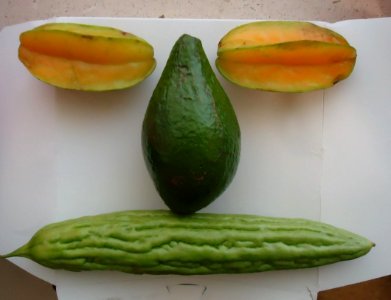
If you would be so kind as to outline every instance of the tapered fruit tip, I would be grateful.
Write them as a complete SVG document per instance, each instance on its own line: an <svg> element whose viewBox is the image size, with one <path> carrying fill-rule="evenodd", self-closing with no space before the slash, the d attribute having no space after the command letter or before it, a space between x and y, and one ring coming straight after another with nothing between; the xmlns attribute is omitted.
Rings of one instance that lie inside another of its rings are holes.
<svg viewBox="0 0 391 300"><path fill-rule="evenodd" d="M0 255L0 258L6 259L7 258L20 256L18 257L28 257L28 245L26 244L9 253L4 255Z"/></svg>
<svg viewBox="0 0 391 300"><path fill-rule="evenodd" d="M4 255L0 255L1 260L2 259L5 259L13 256L12 253L12 252Z"/></svg>
<svg viewBox="0 0 391 300"><path fill-rule="evenodd" d="M183 36L182 34L178 40L179 41L183 42L188 41L198 41L196 42L200 41L197 37L187 34L183 34Z"/></svg>
<svg viewBox="0 0 391 300"><path fill-rule="evenodd" d="M366 253L369 253L376 245L375 243L369 240L368 243L369 244L366 249Z"/></svg>

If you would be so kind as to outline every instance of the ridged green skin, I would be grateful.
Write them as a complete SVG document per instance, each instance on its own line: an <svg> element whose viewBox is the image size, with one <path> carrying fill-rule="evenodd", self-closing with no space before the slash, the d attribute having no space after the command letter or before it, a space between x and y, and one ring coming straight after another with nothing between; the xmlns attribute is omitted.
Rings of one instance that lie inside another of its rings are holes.
<svg viewBox="0 0 391 300"><path fill-rule="evenodd" d="M142 134L142 140L143 152L146 164L158 192L169 208L176 213L187 214L197 211L215 200L227 187L231 182L236 172L240 153L240 130L236 115L229 99L216 77L205 54L200 39L187 35L183 35L177 41L173 47L166 65L150 100L143 123Z"/></svg>
<svg viewBox="0 0 391 300"><path fill-rule="evenodd" d="M281 269L308 268L356 258L365 254L375 245L365 238L347 231L322 223L308 220L264 217L248 215L196 214L185 216L176 215L168 211L127 211L79 218L49 225L38 231L27 244L3 257L20 256L29 258L50 268L74 271L91 270L115 270L139 274L186 274L247 273Z"/></svg>

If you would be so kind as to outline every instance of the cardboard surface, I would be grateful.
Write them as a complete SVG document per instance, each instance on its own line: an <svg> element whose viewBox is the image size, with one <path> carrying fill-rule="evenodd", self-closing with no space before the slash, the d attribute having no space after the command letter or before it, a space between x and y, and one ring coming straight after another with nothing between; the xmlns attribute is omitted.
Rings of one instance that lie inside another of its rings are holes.
<svg viewBox="0 0 391 300"><path fill-rule="evenodd" d="M391 297L391 275L354 284L342 287L335 288L319 292L318 295L317 300L365 300L369 299L374 300L389 300Z"/></svg>
<svg viewBox="0 0 391 300"><path fill-rule="evenodd" d="M390 192L386 186L391 180L391 159L387 150L391 148L390 69L389 50L391 46L391 38L386 29L391 26L391 18L347 21L333 24L322 24L343 34L358 51L357 65L351 77L331 89L301 94L282 94L247 90L233 85L218 76L231 99L238 117L242 133L241 161L235 179L223 195L203 211L229 213L251 213L274 216L300 217L324 221L364 235L376 242L376 248L363 258L320 268L241 275L193 276L138 276L113 272L89 272L75 273L49 270L23 258L10 259L16 264L35 275L56 285L59 299L130 299L156 299L157 295L173 299L174 291L185 291L196 298L201 291L200 299L259 299L260 294L266 299L310 299L317 290L339 286L388 274L391 269L390 252L391 242L383 237L390 235L391 226L387 213L391 209ZM18 34L49 20L26 23L5 28L0 34L0 61L7 71L0 74L1 151L0 212L0 253L6 253L25 243L38 228L50 222L86 215L125 209L156 209L165 207L156 192L144 165L140 144L141 124L148 101L159 78L173 44L182 33L189 33L200 38L212 65L215 59L218 40L229 30L247 20L189 20L78 18L57 18L49 21L97 24L117 27L143 37L153 45L158 65L154 73L146 80L132 89L117 92L87 93L57 89L40 82L30 75L17 58Z"/></svg>

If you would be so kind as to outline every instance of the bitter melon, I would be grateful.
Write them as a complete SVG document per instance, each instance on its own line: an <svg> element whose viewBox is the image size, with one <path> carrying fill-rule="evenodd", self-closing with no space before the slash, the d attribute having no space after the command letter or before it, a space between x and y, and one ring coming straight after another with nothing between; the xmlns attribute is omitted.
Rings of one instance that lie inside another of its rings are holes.
<svg viewBox="0 0 391 300"><path fill-rule="evenodd" d="M356 258L369 252L374 244L366 238L330 225L311 220L266 217L246 215L210 214L201 213L184 216L176 215L168 211L124 211L94 216L88 216L47 225L38 231L27 244L3 257L21 256L31 259L40 264L50 268L74 271L91 270L115 270L139 274L187 274L247 273L281 269L308 268Z"/></svg>

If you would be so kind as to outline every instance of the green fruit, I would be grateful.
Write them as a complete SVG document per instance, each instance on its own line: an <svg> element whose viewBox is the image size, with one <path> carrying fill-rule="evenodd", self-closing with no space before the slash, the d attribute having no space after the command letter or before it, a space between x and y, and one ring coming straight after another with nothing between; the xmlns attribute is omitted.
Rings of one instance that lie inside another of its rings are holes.
<svg viewBox="0 0 391 300"><path fill-rule="evenodd" d="M46 267L73 271L92 270L115 270L139 274L184 274L188 275L228 273L246 273L282 269L290 269L314 267L356 258L369 252L374 244L365 238L350 232L319 222L301 219L276 218L248 215L194 214L186 216L177 215L167 211L125 211L101 215L84 217L48 225L39 230L27 244L3 257L21 256L29 258Z"/></svg>
<svg viewBox="0 0 391 300"><path fill-rule="evenodd" d="M188 35L182 35L175 44L163 72L150 100L144 119L142 131L142 143L144 156L147 166L158 192L169 208L174 212L184 214L192 213L204 207L213 201L225 190L232 180L236 171L239 160L240 148L240 131L236 115L228 97L217 79L211 67L203 49L200 40Z"/></svg>

